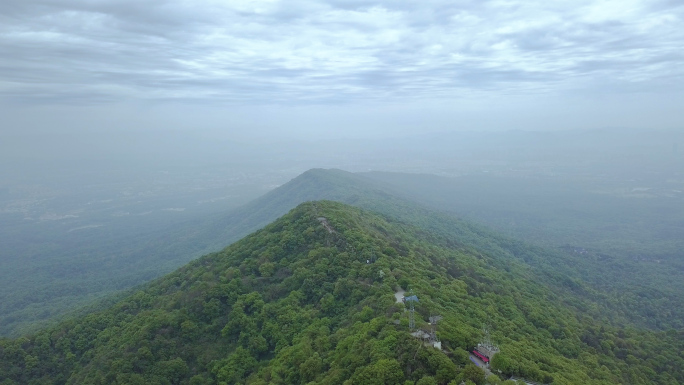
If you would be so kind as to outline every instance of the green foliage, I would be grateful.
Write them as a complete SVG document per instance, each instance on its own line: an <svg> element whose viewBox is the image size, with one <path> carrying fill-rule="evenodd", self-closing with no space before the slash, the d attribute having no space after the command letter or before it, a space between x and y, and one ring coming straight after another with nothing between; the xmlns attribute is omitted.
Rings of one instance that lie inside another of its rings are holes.
<svg viewBox="0 0 684 385"><path fill-rule="evenodd" d="M462 377L464 381L470 381L477 385L483 385L485 382L485 375L484 371L480 368L474 365L470 364L465 367L462 373Z"/></svg>
<svg viewBox="0 0 684 385"><path fill-rule="evenodd" d="M65 322L25 338L0 341L0 374L15 383L76 384L229 384L233 383L272 384L382 384L423 383L445 384L462 379L480 385L486 382L482 370L472 365L466 352L481 338L480 324L488 319L502 351L491 362L504 373L540 382L552 379L554 383L575 384L649 383L672 384L684 382L683 336L680 332L657 333L615 326L601 319L601 308L581 295L554 289L532 278L528 264L500 254L464 246L459 237L444 235L454 230L435 222L416 227L336 203L322 201L303 204L279 220L218 253L210 254L147 286L107 310ZM447 354L421 345L405 328L406 313L396 311L394 283L409 276L411 286L420 299L416 314L419 327L425 327L428 314L442 314L438 332ZM258 268L265 257L275 266L270 276ZM391 248L397 253L383 253Z"/></svg>
<svg viewBox="0 0 684 385"><path fill-rule="evenodd" d="M490 374L490 375L486 377L486 383L490 385L499 385L502 383L501 379L497 376L493 374Z"/></svg>
<svg viewBox="0 0 684 385"><path fill-rule="evenodd" d="M405 379L403 371L396 359L381 359L371 365L359 368L352 377L352 383L362 385L378 385L382 384L393 385L399 385L403 383Z"/></svg>
<svg viewBox="0 0 684 385"><path fill-rule="evenodd" d="M555 283L576 291L586 290L588 286L601 293L601 301L634 325L662 330L684 328L684 281L681 274L674 276L671 272L684 270L684 207L680 196L676 197L675 181L661 182L651 179L618 182L612 178L529 177L518 177L487 175L471 175L454 178L415 174L374 172L361 174L382 184L386 190L396 195L410 197L412 201L489 226L497 231L547 248L541 260L529 254L529 246L522 246L519 241L508 240L503 248L513 251L514 256L526 258L527 262L544 268L546 274L567 276ZM490 234L491 244L504 242L500 235ZM648 189L625 187L630 184L651 185ZM474 227L482 236L487 230Z"/></svg>
<svg viewBox="0 0 684 385"><path fill-rule="evenodd" d="M185 263L203 252L214 250L259 228L306 200L333 199L376 211L402 222L420 227L425 231L498 259L498 267L508 269L510 260L523 261L538 279L562 295L579 295L593 304L582 310L596 317L595 305L599 305L604 322L663 330L684 328L684 299L681 276L673 273L684 268L681 262L683 205L671 197L631 198L614 196L616 191L582 181L563 186L552 180L483 177L443 178L421 175L371 173L361 175L335 170L310 170L288 183L241 208L152 234L129 228L132 236L124 238L82 237L70 240L74 244L86 244L83 248L69 247L67 255L54 255L54 249L31 250L20 259L17 266L6 266L0 273L6 291L0 293L0 334L17 336L50 323L70 310L97 301L96 305L79 314L109 307L114 300L96 301L109 294L145 282ZM313 234L315 224L252 256L241 268L249 269L258 277L269 278L278 272L286 273L272 256L304 239L300 235ZM481 221L505 232L552 248L542 250L502 236L482 227L422 209L398 196L408 195L414 201ZM374 250L362 250L365 258L379 253L389 257L405 255L406 244L400 241ZM395 273L382 279L405 288L411 283L410 275ZM567 344L563 355L570 357L580 354L576 344ZM569 245L585 248L588 254L577 254L570 248L557 248ZM563 332L561 328L550 328L549 332L556 338ZM3 244L2 252L13 253L11 245ZM315 281L309 280L305 294L309 295ZM63 241L62 232L52 240L49 244ZM64 269L55 269L54 257L59 260ZM48 262L40 260L39 255L50 255ZM180 287L185 284L176 277L175 284Z"/></svg>
<svg viewBox="0 0 684 385"><path fill-rule="evenodd" d="M416 385L436 385L438 384L434 377L429 376L425 376L416 382Z"/></svg>
<svg viewBox="0 0 684 385"><path fill-rule="evenodd" d="M492 359L490 363L493 369L500 370L501 372L508 373L512 372L513 368L513 365L506 353L500 353L495 355Z"/></svg>

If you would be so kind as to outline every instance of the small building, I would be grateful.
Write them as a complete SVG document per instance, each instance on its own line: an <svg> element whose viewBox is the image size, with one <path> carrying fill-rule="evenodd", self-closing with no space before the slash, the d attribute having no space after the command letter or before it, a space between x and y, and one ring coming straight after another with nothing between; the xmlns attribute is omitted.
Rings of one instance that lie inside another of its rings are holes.
<svg viewBox="0 0 684 385"><path fill-rule="evenodd" d="M409 296L404 296L402 300L404 303L409 302L419 302L418 298L416 295L413 295Z"/></svg>
<svg viewBox="0 0 684 385"><path fill-rule="evenodd" d="M482 342L478 344L473 351L473 354L482 360L488 366L492 358L499 352L499 348L491 342L490 334L486 326L483 328L484 336Z"/></svg>
<svg viewBox="0 0 684 385"><path fill-rule="evenodd" d="M473 353L488 365L490 360L492 359L495 354L499 352L498 347L491 345L478 344L478 345L473 351Z"/></svg>

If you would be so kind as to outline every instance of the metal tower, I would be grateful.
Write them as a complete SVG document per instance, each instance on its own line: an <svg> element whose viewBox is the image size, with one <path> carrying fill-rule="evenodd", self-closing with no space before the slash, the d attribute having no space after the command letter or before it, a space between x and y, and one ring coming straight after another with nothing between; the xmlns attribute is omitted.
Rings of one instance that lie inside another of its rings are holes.
<svg viewBox="0 0 684 385"><path fill-rule="evenodd" d="M436 332L437 326L438 321L442 319L443 317L439 315L429 316L430 326L431 326L430 331L430 341L432 342L436 342L437 340Z"/></svg>
<svg viewBox="0 0 684 385"><path fill-rule="evenodd" d="M482 344L487 346L491 346L492 345L491 340L491 338L488 325L487 324L483 324L482 327L483 337Z"/></svg>
<svg viewBox="0 0 684 385"><path fill-rule="evenodd" d="M415 303L419 301L417 296L413 294L413 290L411 288L410 292L410 296L406 297L404 297L404 303L408 302L409 306L409 329L411 330L415 330Z"/></svg>
<svg viewBox="0 0 684 385"><path fill-rule="evenodd" d="M498 347L492 342L490 334L488 325L484 324L483 327L483 337L482 342L477 345L476 351L480 354L484 355L488 360L491 360L495 354L496 354L500 351ZM487 364L489 362L486 360Z"/></svg>

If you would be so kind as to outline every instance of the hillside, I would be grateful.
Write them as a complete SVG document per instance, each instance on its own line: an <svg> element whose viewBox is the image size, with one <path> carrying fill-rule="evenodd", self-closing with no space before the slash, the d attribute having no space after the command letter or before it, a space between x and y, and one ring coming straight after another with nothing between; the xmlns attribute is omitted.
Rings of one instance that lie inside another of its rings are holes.
<svg viewBox="0 0 684 385"><path fill-rule="evenodd" d="M488 212L491 217L503 218L502 214L495 212L497 203L501 206L508 204L503 197L509 192L510 208L525 197L521 187L525 182L508 180L495 186L486 183L477 189L478 184L425 175L386 173L369 173L355 174L339 170L312 169L244 207L238 216L249 219L241 223L254 223L250 229L256 229L300 203L309 200L328 199L375 211L395 220L423 228L451 239L460 239L463 245L500 256L499 263L514 259L524 263L532 269L537 279L553 291L573 291L602 309L593 316L610 323L663 330L684 328L684 294L681 289L681 274L679 268L659 269L650 264L636 263L625 258L601 258L601 255L567 252L552 242L558 239L550 234L548 243L516 233L516 237L507 236L477 223L474 215L454 214L454 207L488 208L475 211L485 219ZM545 203L536 195L523 207L530 208L529 216L535 216L534 207L548 208L553 201L562 206L562 201L569 193L550 192L548 188L540 193L552 197ZM542 223L529 230L538 234L547 230ZM610 239L611 234L595 229L592 234L603 234ZM575 200L589 200L580 194ZM569 221L558 214L558 221ZM488 197L482 190L490 191ZM566 191L555 185L556 190ZM220 224L214 228L226 228ZM619 208L628 212L626 207Z"/></svg>
<svg viewBox="0 0 684 385"><path fill-rule="evenodd" d="M538 283L525 264L501 255L463 246L467 240L443 235L341 204L325 201L302 204L277 221L217 253L210 254L154 282L110 308L19 339L0 341L0 384L193 384L254 383L403 384L406 380L442 384L463 379L484 383L483 373L471 365L466 352L482 338L481 323L490 323L493 338L502 348L491 364L504 373L556 384L674 384L684 382L683 333L658 333L617 328L586 316L585 301L569 292L561 295ZM428 315L441 314L438 333L445 351L422 347L408 332L404 304L395 304L394 293L400 286L413 289L420 299L417 309L417 327L425 327Z"/></svg>
<svg viewBox="0 0 684 385"><path fill-rule="evenodd" d="M0 259L0 278L4 284L0 290L0 336L18 336L51 324L74 310L163 275L206 253L216 251L273 221L301 203L310 200L326 199L354 203L388 199L389 195L381 192L365 178L344 171L314 169L236 209L208 214L200 218L166 226L157 227L144 223L124 233L113 232L105 235L93 234L86 238L82 236L76 239L70 234L48 243L45 249L34 250L28 255L23 254L12 262ZM12 254L11 244L3 253ZM33 242L37 235L25 242ZM43 244L36 239L36 245Z"/></svg>
<svg viewBox="0 0 684 385"><path fill-rule="evenodd" d="M632 320L643 326L662 330L684 327L684 216L684 202L680 192L682 184L675 179L664 181L643 179L627 180L610 178L528 177L511 177L492 175L471 175L456 177L442 177L433 175L374 172L360 174L378 183L386 184L388 190L403 198L475 223L484 224L498 233L552 250L552 254L563 266L556 270L589 284L596 289L613 297L617 303L630 303L622 312L639 314Z"/></svg>
<svg viewBox="0 0 684 385"><path fill-rule="evenodd" d="M99 298L140 284L167 273L204 253L215 251L266 225L302 202L322 199L335 200L378 212L388 217L452 239L459 239L462 244L497 256L503 265L509 260L519 260L533 270L537 280L551 290L561 293L571 291L593 304L584 310L595 309L593 316L615 325L629 325L664 330L672 328L681 329L684 325L684 304L679 286L668 284L669 288L676 288L677 293L661 289L676 270L672 269L661 274L653 270L643 271L639 279L642 285L630 285L634 280L633 264L612 262L571 253L555 248L533 246L497 233L485 227L418 205L415 201L447 210L453 208L453 202L468 198L455 194L445 197L453 186L436 183L441 178L401 174L355 174L339 170L313 169L243 206L228 212L216 213L201 220L192 221L171 229L160 229L153 235L142 235L129 239L104 244L84 255L75 254L71 260L52 272L57 278L35 273L41 270L27 263L21 274L15 274L12 279L23 284L0 302L0 335L17 335L37 330L41 324L35 321L45 319L52 323L61 314ZM432 200L426 198L429 188L436 198Z"/></svg>
<svg viewBox="0 0 684 385"><path fill-rule="evenodd" d="M218 250L276 219L303 201L314 199L343 199L347 190L321 180L315 171L303 175L242 207L203 214L199 217L179 222L161 223L142 216L126 226L107 226L96 232L66 232L62 226L56 224L48 229L16 228L6 226L2 228L6 242L0 253L0 281L4 282L0 289L0 335L15 336L33 331L62 317L67 313L117 292L131 288L165 274L206 253Z"/></svg>

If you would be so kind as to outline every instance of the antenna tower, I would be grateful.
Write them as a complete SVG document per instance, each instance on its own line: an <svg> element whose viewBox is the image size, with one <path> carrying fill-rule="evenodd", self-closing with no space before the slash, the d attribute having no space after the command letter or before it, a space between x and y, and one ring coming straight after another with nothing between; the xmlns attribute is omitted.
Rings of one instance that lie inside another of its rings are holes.
<svg viewBox="0 0 684 385"><path fill-rule="evenodd" d="M483 327L483 338L482 342L478 345L477 350L482 354L483 354L491 360L494 355L499 352L499 348L492 342L490 334L488 325L484 324Z"/></svg>
<svg viewBox="0 0 684 385"><path fill-rule="evenodd" d="M414 316L415 311L415 307L414 300L410 300L409 303L409 329L411 330L415 330L415 314ZM411 288L410 293L410 297L414 297L413 291Z"/></svg>
<svg viewBox="0 0 684 385"><path fill-rule="evenodd" d="M489 347L493 345L491 341L491 338L488 325L487 324L483 324L482 328L483 332L483 339L482 344Z"/></svg>
<svg viewBox="0 0 684 385"><path fill-rule="evenodd" d="M429 319L431 327L430 332L430 341L433 342L437 341L436 330L438 321L442 319L443 317L439 315L433 315L435 316L430 316Z"/></svg>

